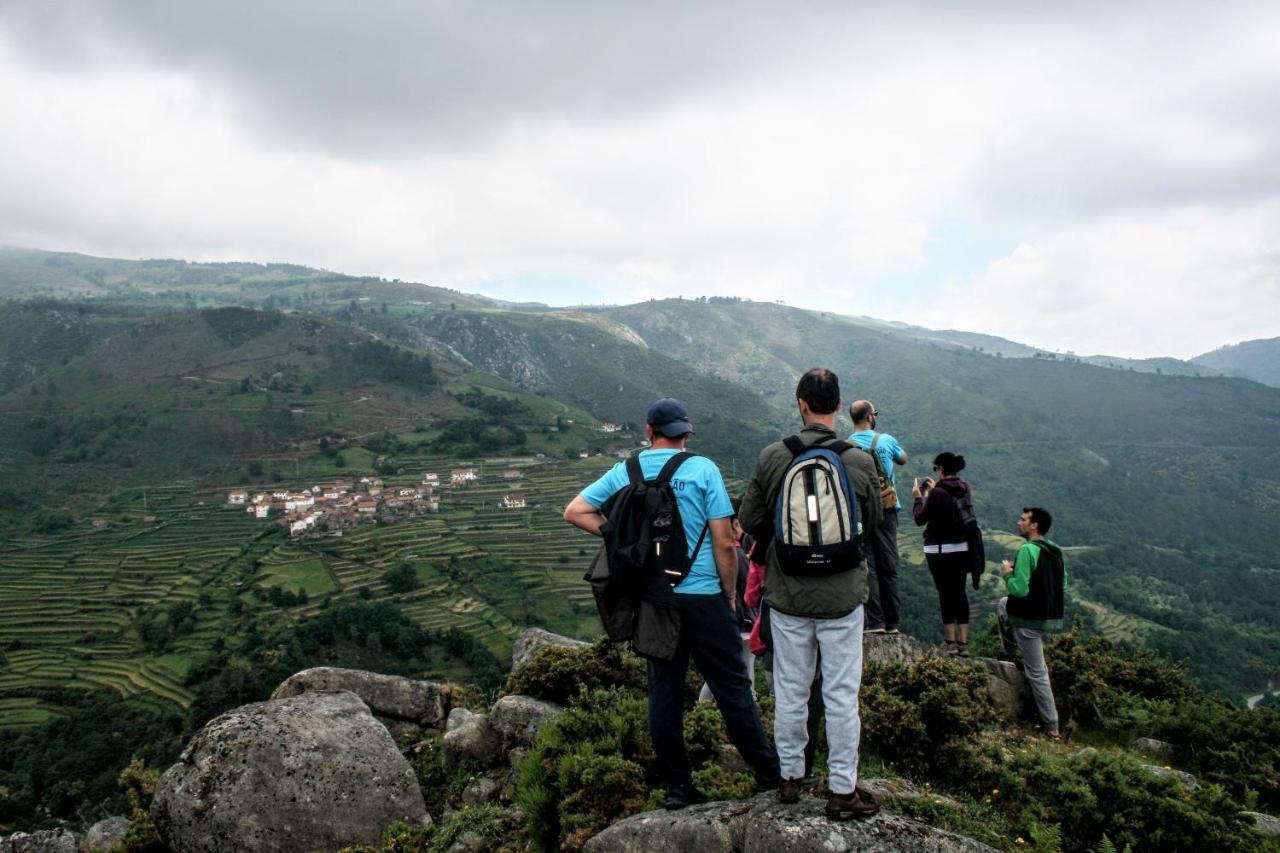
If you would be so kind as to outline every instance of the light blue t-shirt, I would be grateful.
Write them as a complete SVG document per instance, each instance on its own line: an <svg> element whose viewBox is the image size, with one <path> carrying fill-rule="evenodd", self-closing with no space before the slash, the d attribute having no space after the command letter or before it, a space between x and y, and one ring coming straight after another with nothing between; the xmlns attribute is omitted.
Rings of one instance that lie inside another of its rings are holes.
<svg viewBox="0 0 1280 853"><path fill-rule="evenodd" d="M879 433L880 440L876 447L876 452L882 467L890 482L896 489L895 472L895 463L901 463L903 459L903 449L894 437L886 433ZM849 441L864 449L869 451L877 432L873 430L862 430L849 435ZM895 510L901 509L901 502L900 497L895 506Z"/></svg>
<svg viewBox="0 0 1280 853"><path fill-rule="evenodd" d="M682 463L673 476L671 482L681 516L688 550L692 554L707 521L732 517L733 509L719 469L707 457L695 456ZM708 531L686 578L674 590L679 593L698 594L718 594L722 592L719 576L715 563L710 531ZM620 461L601 477L581 492L581 497L597 509L629 483L625 461ZM643 450L639 455L642 473L647 478L656 477L667 460L679 451L673 449Z"/></svg>

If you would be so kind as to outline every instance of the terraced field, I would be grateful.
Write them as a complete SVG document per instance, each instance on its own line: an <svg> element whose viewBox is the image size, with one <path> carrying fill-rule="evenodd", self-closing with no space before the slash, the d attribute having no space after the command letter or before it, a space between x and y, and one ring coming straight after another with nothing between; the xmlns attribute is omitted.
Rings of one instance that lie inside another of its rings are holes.
<svg viewBox="0 0 1280 853"><path fill-rule="evenodd" d="M274 524L221 504L225 491L198 493L190 482L176 482L116 496L72 529L46 537L27 537L0 542L0 719L0 729L33 726L59 710L24 694L37 687L105 688L154 706L182 710L190 705L193 690L184 683L190 668L227 631L229 606L234 598L247 607L269 607L251 593L251 586L306 590L308 601L290 612L304 618L329 602L347 599L396 600L413 619L431 629L459 628L481 639L495 654L505 657L515 636L529 623L587 637L598 630L594 606L581 576L597 542L565 525L560 516L566 502L614 460L601 457L584 460L467 460L433 456L387 480L388 486L417 484L428 469L447 477L451 467L478 467L481 480L464 486L440 488L441 512L385 525L366 525L339 537L290 542ZM144 651L138 620L183 601L193 606L194 628L178 636L159 654ZM414 567L423 585L407 593L393 593L385 583L388 570L403 563ZM503 509L500 498L515 490L525 491L526 508ZM516 466L523 472L519 479L503 480L502 472Z"/></svg>
<svg viewBox="0 0 1280 853"><path fill-rule="evenodd" d="M141 494L119 498L98 518L99 528L87 520L79 528L45 540L6 541L0 556L0 644L8 660L0 673L0 726L23 726L51 710L16 695L28 687L102 687L155 703L185 710L192 698L191 690L183 684L192 658L204 653L219 631L234 582L224 570L266 531L247 516L202 502L187 482L148 489L145 501ZM160 656L142 652L134 626L136 617L150 608L167 606L188 601L195 607L195 627Z"/></svg>

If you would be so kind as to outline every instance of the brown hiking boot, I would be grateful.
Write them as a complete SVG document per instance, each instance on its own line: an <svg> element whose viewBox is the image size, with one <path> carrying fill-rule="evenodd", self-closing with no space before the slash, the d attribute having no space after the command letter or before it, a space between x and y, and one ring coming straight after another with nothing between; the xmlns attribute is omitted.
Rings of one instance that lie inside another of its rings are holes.
<svg viewBox="0 0 1280 853"><path fill-rule="evenodd" d="M785 804L793 804L798 802L800 796L802 780L782 778L779 783L777 789L779 802Z"/></svg>
<svg viewBox="0 0 1280 853"><path fill-rule="evenodd" d="M843 821L852 818L864 818L872 816L880 810L881 804L880 796L858 785L851 794L840 795L833 792L829 797L826 809L826 814L829 819Z"/></svg>

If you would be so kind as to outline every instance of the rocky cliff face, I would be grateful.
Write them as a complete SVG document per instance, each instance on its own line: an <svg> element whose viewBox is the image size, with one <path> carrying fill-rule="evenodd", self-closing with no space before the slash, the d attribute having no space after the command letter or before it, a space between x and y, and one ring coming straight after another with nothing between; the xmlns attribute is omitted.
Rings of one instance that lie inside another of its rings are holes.
<svg viewBox="0 0 1280 853"><path fill-rule="evenodd" d="M423 331L480 369L498 375L520 389L529 392L547 391L554 387L553 380L542 362L549 354L538 347L534 339L507 323L499 323L483 314L468 312L434 312L424 322Z"/></svg>

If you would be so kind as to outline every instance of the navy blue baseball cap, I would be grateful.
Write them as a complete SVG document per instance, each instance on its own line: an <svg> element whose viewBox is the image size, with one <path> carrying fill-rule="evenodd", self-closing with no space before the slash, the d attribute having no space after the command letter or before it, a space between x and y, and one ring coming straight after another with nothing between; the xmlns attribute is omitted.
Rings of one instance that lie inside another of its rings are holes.
<svg viewBox="0 0 1280 853"><path fill-rule="evenodd" d="M676 438L686 434L692 434L694 430L685 407L681 401L673 398L662 398L653 403L649 409L646 422L656 430L668 438Z"/></svg>

